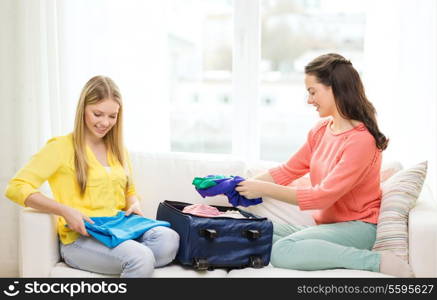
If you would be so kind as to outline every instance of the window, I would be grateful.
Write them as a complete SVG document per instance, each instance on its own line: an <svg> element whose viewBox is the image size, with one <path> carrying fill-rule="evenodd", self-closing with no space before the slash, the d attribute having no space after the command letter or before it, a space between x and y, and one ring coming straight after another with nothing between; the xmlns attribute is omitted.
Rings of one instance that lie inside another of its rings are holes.
<svg viewBox="0 0 437 300"><path fill-rule="evenodd" d="M351 60L359 72L363 59L364 32L366 17L364 10L364 3L359 1L336 1L304 0L264 0L260 2L261 16L261 52L260 77L261 81L260 90L261 97L259 105L260 139L260 158L268 160L285 161L305 142L307 133L318 120L318 114L311 106L306 103L306 93L304 83L304 66L316 56L329 52L336 52Z"/></svg>
<svg viewBox="0 0 437 300"><path fill-rule="evenodd" d="M232 52L233 8L232 1L219 1L215 0L203 1L185 1L171 0L169 4L168 13L168 22L169 26L167 35L169 48L170 82L170 129L171 151L225 153L230 154L232 150L232 93L231 89L232 77Z"/></svg>

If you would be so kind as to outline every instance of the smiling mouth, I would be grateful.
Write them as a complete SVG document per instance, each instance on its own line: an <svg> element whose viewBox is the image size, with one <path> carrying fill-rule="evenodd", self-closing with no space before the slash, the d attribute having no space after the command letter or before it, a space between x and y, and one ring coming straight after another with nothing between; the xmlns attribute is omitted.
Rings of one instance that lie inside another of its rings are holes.
<svg viewBox="0 0 437 300"><path fill-rule="evenodd" d="M106 129L102 129L96 128L96 131L99 133L104 133L107 131L107 127Z"/></svg>

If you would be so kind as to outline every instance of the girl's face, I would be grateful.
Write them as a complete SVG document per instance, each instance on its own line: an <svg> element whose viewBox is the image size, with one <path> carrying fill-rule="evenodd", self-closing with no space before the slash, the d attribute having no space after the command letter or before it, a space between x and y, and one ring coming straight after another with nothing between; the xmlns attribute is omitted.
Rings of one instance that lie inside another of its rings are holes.
<svg viewBox="0 0 437 300"><path fill-rule="evenodd" d="M116 124L118 115L119 108L119 104L115 101L109 98L94 104L90 104L85 107L85 119L86 129L89 134L99 139L103 138L112 128Z"/></svg>
<svg viewBox="0 0 437 300"><path fill-rule="evenodd" d="M320 117L325 117L334 115L337 110L335 102L333 93L331 88L323 84L318 82L316 76L307 74L305 76L305 85L307 90L309 94L308 96L307 103L314 106L318 112Z"/></svg>

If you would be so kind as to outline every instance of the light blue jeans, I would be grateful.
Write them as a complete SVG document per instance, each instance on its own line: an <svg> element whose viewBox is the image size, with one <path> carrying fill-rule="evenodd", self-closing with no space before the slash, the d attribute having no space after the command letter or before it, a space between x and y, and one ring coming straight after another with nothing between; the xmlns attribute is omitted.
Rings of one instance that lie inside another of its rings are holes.
<svg viewBox="0 0 437 300"><path fill-rule="evenodd" d="M274 223L273 243L271 257L271 264L276 267L300 270L318 270L340 268L363 270L378 272L380 263L380 254L371 250L376 238L376 225L360 221L351 221L347 222L343 222L313 226L280 224Z"/></svg>
<svg viewBox="0 0 437 300"><path fill-rule="evenodd" d="M120 277L151 277L155 267L159 267L169 264L175 257L179 247L179 235L173 230L167 227L161 226L157 226L144 233L140 238L123 242L114 248L110 248L93 238L82 236L73 243L65 245L61 244L60 251L65 263L74 268L98 273L109 274L120 274Z"/></svg>

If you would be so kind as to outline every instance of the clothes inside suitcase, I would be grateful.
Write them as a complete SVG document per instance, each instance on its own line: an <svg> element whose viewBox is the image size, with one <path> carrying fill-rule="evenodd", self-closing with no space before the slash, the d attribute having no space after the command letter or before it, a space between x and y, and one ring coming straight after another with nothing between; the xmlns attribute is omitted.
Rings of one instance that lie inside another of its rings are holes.
<svg viewBox="0 0 437 300"><path fill-rule="evenodd" d="M266 218L259 217L236 207L220 206L211 205L222 212L230 210L238 210L245 218L236 219L227 217L203 217L182 212L185 206L191 205L191 203L165 200L159 204L156 219L169 222L171 226L180 236L180 244L178 253L175 260L183 265L192 267L198 270L204 270L218 268L224 268L228 269L249 267L260 268L269 264L272 244L273 225L271 221Z"/></svg>

